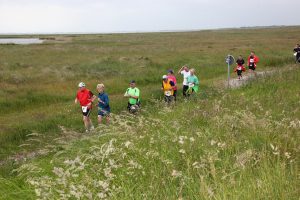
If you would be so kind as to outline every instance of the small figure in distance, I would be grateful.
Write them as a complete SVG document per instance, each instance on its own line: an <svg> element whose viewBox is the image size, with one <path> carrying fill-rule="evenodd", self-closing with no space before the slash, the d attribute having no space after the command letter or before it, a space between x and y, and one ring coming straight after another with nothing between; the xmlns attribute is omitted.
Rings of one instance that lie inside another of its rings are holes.
<svg viewBox="0 0 300 200"><path fill-rule="evenodd" d="M195 74L195 69L193 68L191 69L190 70L190 76L188 76L187 80L189 87L187 91L187 95L189 96L194 93L197 93L199 89L199 80L197 76Z"/></svg>
<svg viewBox="0 0 300 200"><path fill-rule="evenodd" d="M186 97L187 97L187 93L186 93L189 87L187 80L187 77L190 76L190 72L188 67L189 66L185 65L183 66L179 69L178 74L184 75L183 76L183 96Z"/></svg>
<svg viewBox="0 0 300 200"><path fill-rule="evenodd" d="M97 85L97 91L99 92L98 97L98 124L99 126L102 122L102 118L105 117L106 119L106 124L108 125L110 121L110 111L109 98L107 94L105 92L105 87L103 83Z"/></svg>
<svg viewBox="0 0 300 200"><path fill-rule="evenodd" d="M174 99L176 102L177 90L177 82L176 78L174 74L174 71L171 69L169 69L168 72L167 77L168 75L168 79L172 81L174 84L174 94L173 92Z"/></svg>
<svg viewBox="0 0 300 200"><path fill-rule="evenodd" d="M82 111L83 117L83 121L85 126L86 132L90 132L89 131L94 129L94 127L91 120L89 116L91 112L92 108L92 103L96 98L96 97L90 90L86 89L86 87L85 83L81 82L78 85L79 89L77 92L77 94L74 102L75 102L76 105L78 101L79 101Z"/></svg>
<svg viewBox="0 0 300 200"><path fill-rule="evenodd" d="M300 46L298 43L293 50L295 58L295 62L298 63L300 63Z"/></svg>
<svg viewBox="0 0 300 200"><path fill-rule="evenodd" d="M175 85L173 81L169 79L167 75L163 75L162 80L163 80L162 83L162 88L161 88L164 93L164 99L167 104L169 104L173 102L174 100L174 91Z"/></svg>
<svg viewBox="0 0 300 200"><path fill-rule="evenodd" d="M252 74L253 72L256 77L256 72L255 72L257 65L258 61L259 63L259 58L257 57L253 51L252 51L249 56L248 59L248 64L247 62L250 71Z"/></svg>
<svg viewBox="0 0 300 200"><path fill-rule="evenodd" d="M124 95L124 97L129 97L128 101L128 105L127 108L129 112L135 114L140 108L140 90L136 87L136 83L133 79L131 82L130 80L130 86L126 91Z"/></svg>
<svg viewBox="0 0 300 200"><path fill-rule="evenodd" d="M245 64L244 60L240 54L236 62L237 65L234 71L237 72L238 77L239 81L242 77L242 72L243 72L245 71L244 62Z"/></svg>

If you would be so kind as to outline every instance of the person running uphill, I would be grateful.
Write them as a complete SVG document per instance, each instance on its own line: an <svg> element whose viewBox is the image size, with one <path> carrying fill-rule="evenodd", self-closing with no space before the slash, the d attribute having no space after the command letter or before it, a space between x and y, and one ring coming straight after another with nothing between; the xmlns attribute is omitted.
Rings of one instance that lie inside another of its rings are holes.
<svg viewBox="0 0 300 200"><path fill-rule="evenodd" d="M79 89L77 92L77 94L74 102L75 102L76 105L78 101L79 101L82 111L83 116L83 120L86 130L86 132L90 132L89 131L94 129L94 127L91 120L89 116L92 109L92 103L96 98L96 97L90 90L86 89L86 87L85 83L81 82L78 84Z"/></svg>
<svg viewBox="0 0 300 200"><path fill-rule="evenodd" d="M190 69L190 76L188 76L187 81L187 82L189 86L188 90L187 91L187 95L189 96L194 93L197 93L199 89L199 80L195 74L195 69L191 68L193 69Z"/></svg>
<svg viewBox="0 0 300 200"><path fill-rule="evenodd" d="M178 74L184 75L183 76L183 96L186 97L187 95L186 91L188 90L189 86L187 81L187 77L190 76L190 72L188 67L189 66L185 65L180 68L182 69L179 69Z"/></svg>
<svg viewBox="0 0 300 200"><path fill-rule="evenodd" d="M104 84L98 84L97 87L98 93L99 91L98 98L98 124L99 126L102 122L102 118L105 117L106 119L106 124L109 124L110 118L110 110L109 99L108 95L104 92Z"/></svg>
<svg viewBox="0 0 300 200"><path fill-rule="evenodd" d="M293 49L296 61L294 62L298 63L296 62L300 63L300 45L298 44L297 44L294 49Z"/></svg>
<svg viewBox="0 0 300 200"><path fill-rule="evenodd" d="M133 113L137 112L140 107L140 100L139 95L140 97L140 90L136 87L136 83L133 79L130 83L130 86L126 91L124 95L124 97L129 97L127 109L129 110L129 112Z"/></svg>
<svg viewBox="0 0 300 200"><path fill-rule="evenodd" d="M169 103L173 102L174 98L174 90L175 86L174 82L169 79L167 75L163 75L162 80L163 78L162 84L162 88L161 88L164 93L164 98L165 102L169 104Z"/></svg>
<svg viewBox="0 0 300 200"><path fill-rule="evenodd" d="M168 75L167 75L169 80L171 80L174 84L174 94L173 92L174 99L176 102L177 88L177 82L176 78L174 74L174 71L171 69L168 70Z"/></svg>
<svg viewBox="0 0 300 200"><path fill-rule="evenodd" d="M255 74L256 77L256 73L255 71L258 61L259 63L259 58L255 55L253 51L252 51L249 56L248 59L248 65L250 72Z"/></svg>
<svg viewBox="0 0 300 200"><path fill-rule="evenodd" d="M238 79L240 79L242 78L242 72L245 71L244 62L245 64L245 62L241 55L240 55L237 60L236 62L237 66L235 70L236 73L237 71Z"/></svg>

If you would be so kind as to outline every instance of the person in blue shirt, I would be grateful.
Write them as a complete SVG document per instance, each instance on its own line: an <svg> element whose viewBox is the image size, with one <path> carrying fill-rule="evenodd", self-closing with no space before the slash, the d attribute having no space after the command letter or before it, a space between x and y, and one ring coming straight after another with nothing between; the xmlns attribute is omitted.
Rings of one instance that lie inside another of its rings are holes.
<svg viewBox="0 0 300 200"><path fill-rule="evenodd" d="M109 124L110 120L110 110L109 99L108 95L104 92L104 84L98 84L97 87L98 93L99 91L98 98L98 124L100 125L102 122L102 118L105 117L106 119L106 124Z"/></svg>

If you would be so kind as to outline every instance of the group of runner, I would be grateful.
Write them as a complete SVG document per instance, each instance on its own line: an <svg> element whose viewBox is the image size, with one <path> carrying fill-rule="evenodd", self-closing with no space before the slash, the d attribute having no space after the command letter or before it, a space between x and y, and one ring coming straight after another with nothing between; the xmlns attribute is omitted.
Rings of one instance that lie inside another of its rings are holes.
<svg viewBox="0 0 300 200"><path fill-rule="evenodd" d="M75 103L79 102L82 110L83 117L83 121L87 132L94 129L94 127L90 118L91 109L92 109L93 102L97 99L98 113L98 124L101 124L104 117L106 118L106 123L109 124L110 120L110 111L109 98L105 91L105 87L102 83L97 85L98 96L96 96L89 90L88 90L83 82L80 82L78 86L79 88L75 99ZM195 73L195 68L189 69L188 65L184 65L178 70L178 74L182 75L183 77L182 89L184 98L188 98L199 90L199 80ZM162 75L162 85L161 89L164 94L164 98L165 102L169 104L176 101L177 93L178 90L176 77L173 70L169 69L167 72L167 75ZM136 83L133 79L129 84L129 88L125 91L124 97L128 98L128 103L127 108L130 113L136 113L140 108L140 90L136 87ZM255 74L256 76L256 72L255 72L259 59L252 50L248 57L247 62L247 66L250 72ZM234 71L237 73L238 79L242 79L242 72L246 71L246 68L244 66L245 62L242 56L240 54L236 62L237 65ZM298 43L293 50L296 58L296 62L300 62L300 46Z"/></svg>
<svg viewBox="0 0 300 200"><path fill-rule="evenodd" d="M78 89L75 100L75 104L79 103L81 107L83 118L84 125L87 133L95 128L90 118L90 114L93 106L93 102L97 99L98 115L98 124L102 124L103 117L106 119L106 124L109 124L110 120L110 109L109 98L105 90L105 86L101 83L97 85L98 96L94 95L88 88L87 90L85 83L81 82L78 85ZM183 97L187 98L191 95L198 92L199 86L199 80L195 74L195 69L190 69L186 64L179 69L178 74L181 74L183 77ZM162 75L162 86L161 88L164 94L164 98L165 102L170 103L176 101L177 91L177 81L173 70L169 69L167 75ZM133 79L129 84L129 88L125 91L124 97L128 98L127 110L131 113L136 113L140 108L140 90L136 87L136 83Z"/></svg>
<svg viewBox="0 0 300 200"><path fill-rule="evenodd" d="M256 75L256 74L255 70L258 62L259 62L259 58L257 57L253 51L252 51L248 57L247 61L247 65L250 72L250 73L254 73L255 77ZM244 66L245 62L242 56L240 54L238 58L236 61L237 66L236 67L234 71L237 73L238 79L242 79L242 72L245 72L246 70L246 68Z"/></svg>
<svg viewBox="0 0 300 200"><path fill-rule="evenodd" d="M197 93L199 88L199 80L197 76L195 74L195 70L194 68L190 69L186 64L179 69L178 74L182 75L183 77L183 86L182 90L183 92L183 96L186 98L193 94L193 93ZM176 101L177 91L178 90L176 76L174 75L174 71L170 68L167 75L163 75L162 78L162 85L161 90L162 90L164 94L164 98L165 102L169 104L169 103Z"/></svg>

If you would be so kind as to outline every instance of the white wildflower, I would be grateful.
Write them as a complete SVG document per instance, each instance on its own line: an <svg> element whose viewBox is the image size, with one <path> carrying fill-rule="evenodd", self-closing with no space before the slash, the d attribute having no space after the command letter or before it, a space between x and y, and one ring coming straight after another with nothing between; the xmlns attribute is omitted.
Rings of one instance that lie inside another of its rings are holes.
<svg viewBox="0 0 300 200"><path fill-rule="evenodd" d="M131 145L133 144L129 141L126 141L124 145L126 148L129 148L130 144Z"/></svg>
<svg viewBox="0 0 300 200"><path fill-rule="evenodd" d="M190 142L194 142L195 141L194 137L191 137L189 138Z"/></svg>
<svg viewBox="0 0 300 200"><path fill-rule="evenodd" d="M107 197L107 195L106 194L101 192L102 193L98 193L97 196L101 199L103 199Z"/></svg>
<svg viewBox="0 0 300 200"><path fill-rule="evenodd" d="M284 156L285 155L287 159L290 159L291 157L291 153L288 152L285 152Z"/></svg>
<svg viewBox="0 0 300 200"><path fill-rule="evenodd" d="M200 163L198 162L194 162L192 165L194 169L199 169L200 167Z"/></svg>
<svg viewBox="0 0 300 200"><path fill-rule="evenodd" d="M217 145L218 147L223 148L227 145L226 144L224 141L224 143L218 142Z"/></svg>
<svg viewBox="0 0 300 200"><path fill-rule="evenodd" d="M181 177L182 176L182 172L181 171L173 170L171 176L176 177L174 178Z"/></svg>
<svg viewBox="0 0 300 200"><path fill-rule="evenodd" d="M179 153L185 154L187 152L183 149L181 149L180 148Z"/></svg>
<svg viewBox="0 0 300 200"><path fill-rule="evenodd" d="M213 141L212 139L210 143L212 147L214 145L218 142L214 140Z"/></svg>

